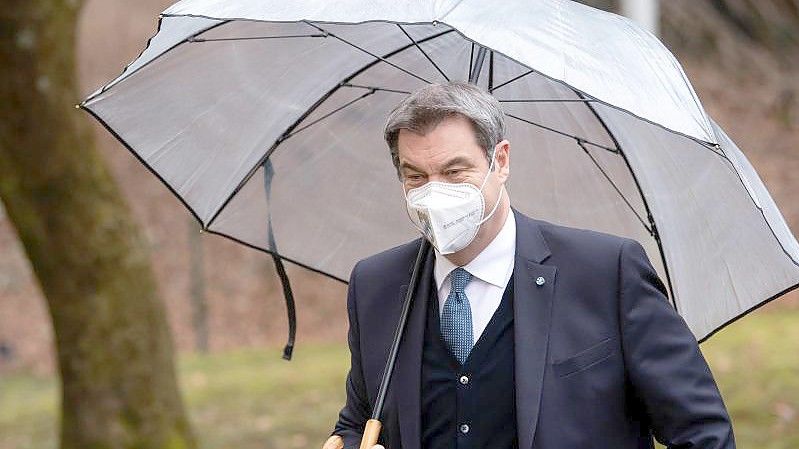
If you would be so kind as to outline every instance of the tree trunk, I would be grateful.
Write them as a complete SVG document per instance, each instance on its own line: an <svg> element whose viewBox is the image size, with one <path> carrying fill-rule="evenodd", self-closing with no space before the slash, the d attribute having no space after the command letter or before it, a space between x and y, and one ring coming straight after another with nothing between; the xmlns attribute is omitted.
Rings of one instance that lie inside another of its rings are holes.
<svg viewBox="0 0 799 449"><path fill-rule="evenodd" d="M45 296L52 319L62 388L61 447L65 449L112 448L194 448L195 444L180 397L173 362L173 346L162 302L158 296L145 241L135 226L127 206L99 153L95 149L87 115L73 108L78 99L75 78L76 20L81 6L79 0L11 0L0 11L0 99L0 197L24 247Z"/></svg>

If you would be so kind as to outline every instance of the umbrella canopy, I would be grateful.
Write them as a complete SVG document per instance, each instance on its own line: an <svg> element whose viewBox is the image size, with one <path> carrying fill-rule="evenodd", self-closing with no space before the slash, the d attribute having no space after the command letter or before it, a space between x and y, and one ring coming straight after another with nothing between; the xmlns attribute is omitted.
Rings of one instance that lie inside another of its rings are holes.
<svg viewBox="0 0 799 449"><path fill-rule="evenodd" d="M498 97L506 111L513 164L508 189L513 207L539 219L631 237L642 243L669 290L672 302L700 341L749 310L799 285L799 245L751 164L719 126L707 115L675 57L652 35L625 18L566 0L481 1L377 0L367 1L183 0L163 11L156 36L122 74L79 104L101 122L184 202L203 228L344 281L356 260L419 236L406 217L403 193L381 132L388 112L408 93L428 83L467 79L478 70L478 84Z"/></svg>

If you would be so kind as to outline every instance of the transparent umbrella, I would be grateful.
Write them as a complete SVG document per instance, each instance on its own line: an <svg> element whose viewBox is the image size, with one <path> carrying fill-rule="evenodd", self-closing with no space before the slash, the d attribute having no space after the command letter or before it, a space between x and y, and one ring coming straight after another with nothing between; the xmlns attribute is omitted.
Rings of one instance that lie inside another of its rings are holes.
<svg viewBox="0 0 799 449"><path fill-rule="evenodd" d="M642 242L669 291L670 300L699 340L799 283L799 246L756 172L736 145L707 114L676 59L656 38L627 19L566 0L462 1L183 0L161 13L158 30L142 53L117 77L78 104L102 123L183 202L207 232L218 234L345 282L358 259L417 237L406 216L401 188L381 133L387 112L408 93L428 83L471 79L501 100L507 116L514 161L508 187L514 208L540 219L627 236Z"/></svg>

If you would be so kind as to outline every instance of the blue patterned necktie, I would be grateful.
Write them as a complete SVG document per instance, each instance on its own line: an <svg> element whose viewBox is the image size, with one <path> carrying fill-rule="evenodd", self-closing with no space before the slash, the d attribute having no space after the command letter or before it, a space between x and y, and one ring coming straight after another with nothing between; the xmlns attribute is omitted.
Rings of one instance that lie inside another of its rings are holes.
<svg viewBox="0 0 799 449"><path fill-rule="evenodd" d="M465 362L473 346L473 339L472 316L469 301L465 293L465 287L473 275L461 267L457 267L450 275L451 283L451 290L445 302L440 322L442 335L452 353L461 364Z"/></svg>

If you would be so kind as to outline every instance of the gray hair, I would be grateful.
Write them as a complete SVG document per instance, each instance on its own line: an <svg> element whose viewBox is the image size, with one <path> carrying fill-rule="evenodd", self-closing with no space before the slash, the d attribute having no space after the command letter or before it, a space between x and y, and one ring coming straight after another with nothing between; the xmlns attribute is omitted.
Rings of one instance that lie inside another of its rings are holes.
<svg viewBox="0 0 799 449"><path fill-rule="evenodd" d="M384 129L384 137L389 147L393 163L399 176L398 136L401 129L406 129L418 134L426 134L445 119L457 115L465 116L472 124L477 142L483 148L488 161L492 158L495 145L503 139L506 133L506 126L502 109L498 100L486 91L474 84L460 81L452 81L444 83L428 85L414 92L397 105L388 116Z"/></svg>

